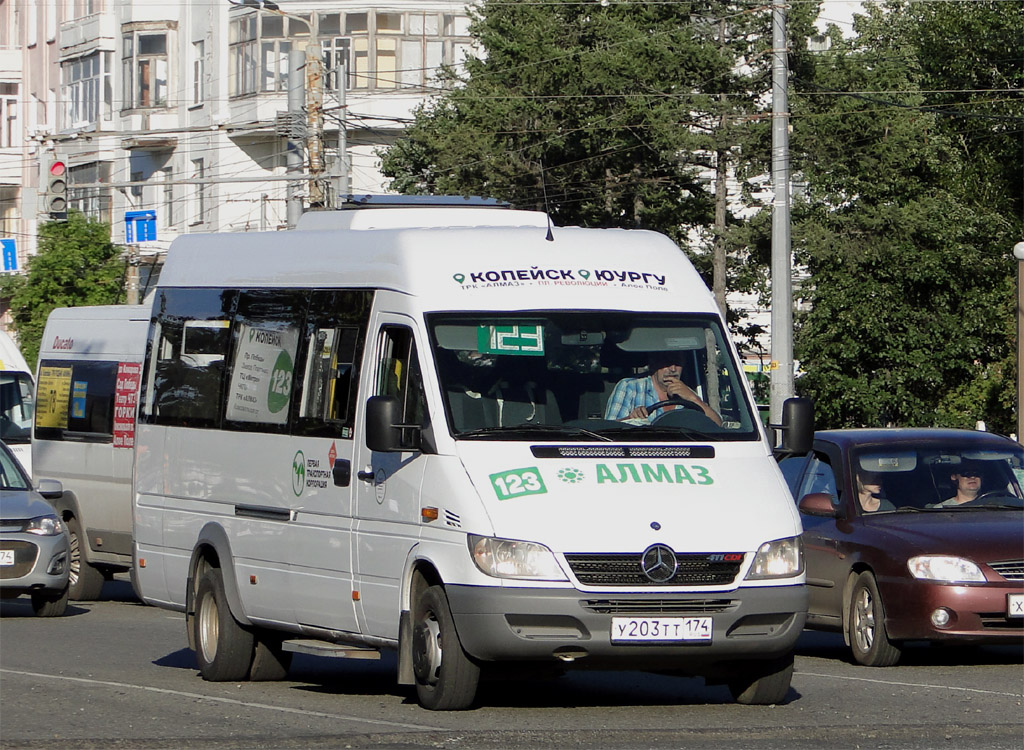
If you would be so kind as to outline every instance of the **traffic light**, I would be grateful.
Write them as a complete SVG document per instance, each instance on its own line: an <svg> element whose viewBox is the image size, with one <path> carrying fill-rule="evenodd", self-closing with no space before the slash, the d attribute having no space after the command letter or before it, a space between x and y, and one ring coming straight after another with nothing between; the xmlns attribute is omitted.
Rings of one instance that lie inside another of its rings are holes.
<svg viewBox="0 0 1024 750"><path fill-rule="evenodd" d="M67 220L67 184L66 165L63 161L55 160L50 165L47 176L46 195L46 210L52 220Z"/></svg>

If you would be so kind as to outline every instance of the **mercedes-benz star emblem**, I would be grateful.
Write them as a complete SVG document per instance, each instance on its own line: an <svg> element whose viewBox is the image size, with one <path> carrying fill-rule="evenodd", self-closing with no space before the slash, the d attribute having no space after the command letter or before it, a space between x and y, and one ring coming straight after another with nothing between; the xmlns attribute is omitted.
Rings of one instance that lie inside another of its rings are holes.
<svg viewBox="0 0 1024 750"><path fill-rule="evenodd" d="M658 544L650 547L643 553L641 561L641 568L645 576L654 583L665 583L674 577L678 568L678 562L674 550L664 545Z"/></svg>

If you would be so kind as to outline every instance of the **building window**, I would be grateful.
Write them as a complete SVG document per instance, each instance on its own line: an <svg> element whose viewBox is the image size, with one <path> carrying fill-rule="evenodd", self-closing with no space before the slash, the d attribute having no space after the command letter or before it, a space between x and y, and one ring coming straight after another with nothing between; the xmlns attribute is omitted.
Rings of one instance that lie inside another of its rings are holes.
<svg viewBox="0 0 1024 750"><path fill-rule="evenodd" d="M112 218L110 188L95 187L99 183L109 183L111 179L111 164L107 162L94 162L69 168L68 197L69 208L77 210L90 217L99 221L110 223ZM92 187L75 187L88 184Z"/></svg>
<svg viewBox="0 0 1024 750"><path fill-rule="evenodd" d="M23 140L21 136L18 115L18 102L19 84L12 82L0 82L0 148L11 148L22 145Z"/></svg>
<svg viewBox="0 0 1024 750"><path fill-rule="evenodd" d="M112 119L112 52L96 52L87 56L61 62L63 112L64 120L62 126L65 130L99 125L101 119L107 121Z"/></svg>
<svg viewBox="0 0 1024 750"><path fill-rule="evenodd" d="M174 173L173 168L168 166L161 171L163 180L163 212L164 226L170 229L175 227L178 221L177 210L175 199L175 186L173 180Z"/></svg>
<svg viewBox="0 0 1024 750"><path fill-rule="evenodd" d="M192 43L192 102L193 106L203 104L205 100L205 41L196 41Z"/></svg>
<svg viewBox="0 0 1024 750"><path fill-rule="evenodd" d="M139 30L126 33L123 38L122 69L124 84L124 108L150 108L167 106L169 65L168 56L168 34L164 31L147 31Z"/></svg>
<svg viewBox="0 0 1024 750"><path fill-rule="evenodd" d="M400 88L423 88L430 85L441 64L460 66L471 47L468 16L419 12L361 12L347 13L334 12L317 14L310 18L315 41L321 47L327 80L324 84L330 89L338 88L337 72L344 66L348 70L347 83L348 89L385 90ZM298 20L269 14L248 14L232 20L230 36L231 52L231 96L240 96L254 93L287 90L288 54L296 38L310 36L307 24Z"/></svg>
<svg viewBox="0 0 1024 750"><path fill-rule="evenodd" d="M203 224L206 220L207 196L207 186L203 181L195 185L195 190L194 194L195 198L193 218L191 224ZM203 158L192 160L193 171L192 178L197 180L201 180L205 179L205 161Z"/></svg>

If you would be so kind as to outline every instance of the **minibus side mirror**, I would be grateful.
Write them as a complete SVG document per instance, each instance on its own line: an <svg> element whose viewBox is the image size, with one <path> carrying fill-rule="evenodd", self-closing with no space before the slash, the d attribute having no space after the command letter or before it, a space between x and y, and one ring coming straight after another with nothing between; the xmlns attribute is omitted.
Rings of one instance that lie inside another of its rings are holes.
<svg viewBox="0 0 1024 750"><path fill-rule="evenodd" d="M804 454L810 451L812 447L814 434L814 423L813 404L811 400L803 397L794 397L786 400L783 404L782 425L769 425L775 429L781 431L781 443L776 450L777 455L797 455Z"/></svg>
<svg viewBox="0 0 1024 750"><path fill-rule="evenodd" d="M374 396L367 399L366 416L366 444L372 451L385 452L395 452L419 449L421 426L400 423L400 407L398 399L393 396ZM403 441L403 431L407 436Z"/></svg>

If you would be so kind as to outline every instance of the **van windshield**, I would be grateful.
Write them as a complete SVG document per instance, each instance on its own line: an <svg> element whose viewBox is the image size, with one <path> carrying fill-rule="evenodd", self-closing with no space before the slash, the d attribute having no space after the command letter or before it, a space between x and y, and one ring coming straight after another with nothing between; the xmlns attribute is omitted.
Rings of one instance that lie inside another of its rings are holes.
<svg viewBox="0 0 1024 750"><path fill-rule="evenodd" d="M457 439L616 441L714 441L759 439L756 414L752 409L739 369L716 316L585 311L517 312L513 313L437 313L427 317L449 428Z"/></svg>
<svg viewBox="0 0 1024 750"><path fill-rule="evenodd" d="M26 444L30 442L33 413L33 387L31 378L28 373L16 371L2 371L0 375L0 423L0 438L7 444Z"/></svg>

